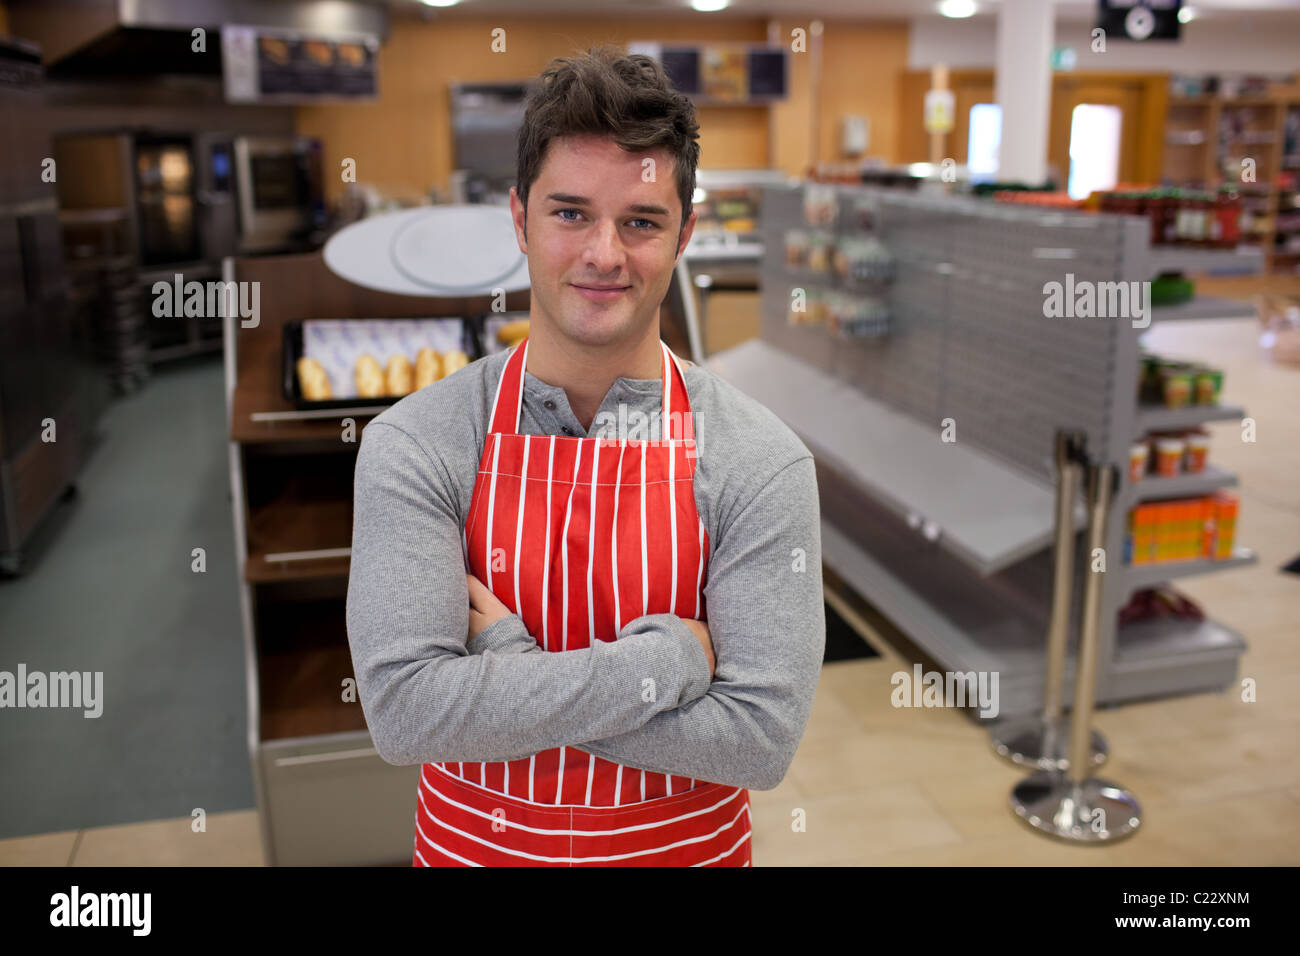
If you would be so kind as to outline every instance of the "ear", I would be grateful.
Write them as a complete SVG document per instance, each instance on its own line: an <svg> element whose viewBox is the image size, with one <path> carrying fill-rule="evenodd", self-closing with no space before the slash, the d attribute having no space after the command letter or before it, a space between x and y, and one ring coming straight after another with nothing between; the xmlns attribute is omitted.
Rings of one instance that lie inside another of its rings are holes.
<svg viewBox="0 0 1300 956"><path fill-rule="evenodd" d="M689 243L698 217L698 210L692 207L692 211L680 233L678 246L674 263L679 260L684 250Z"/></svg>
<svg viewBox="0 0 1300 956"><path fill-rule="evenodd" d="M526 240L526 208L519 198L516 187L511 187L509 192L510 200L510 207L516 235L518 246L522 254L527 255Z"/></svg>

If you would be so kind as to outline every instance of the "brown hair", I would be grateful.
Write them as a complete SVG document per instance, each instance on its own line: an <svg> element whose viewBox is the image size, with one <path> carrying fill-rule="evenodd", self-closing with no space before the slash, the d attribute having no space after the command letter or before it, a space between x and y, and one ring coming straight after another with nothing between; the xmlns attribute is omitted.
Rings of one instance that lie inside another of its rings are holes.
<svg viewBox="0 0 1300 956"><path fill-rule="evenodd" d="M663 147L673 156L675 180L683 212L682 227L690 216L700 149L694 104L674 89L657 61L641 54L624 54L613 46L599 46L573 57L552 59L529 96L517 143L517 191L526 211L529 188L539 175L546 150L552 138L578 134L596 134L610 137L622 149L634 151Z"/></svg>

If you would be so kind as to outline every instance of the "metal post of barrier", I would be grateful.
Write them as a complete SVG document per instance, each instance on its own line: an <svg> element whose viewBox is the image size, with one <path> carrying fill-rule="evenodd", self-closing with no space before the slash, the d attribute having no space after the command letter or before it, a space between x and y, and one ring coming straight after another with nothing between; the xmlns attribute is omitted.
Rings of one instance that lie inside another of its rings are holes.
<svg viewBox="0 0 1300 956"><path fill-rule="evenodd" d="M1090 566L1086 579L1082 628L1076 666L1076 678L1070 734L1069 766L1067 770L1040 770L1020 782L1009 795L1012 809L1026 824L1047 835L1081 844L1104 844L1132 835L1141 825L1141 809L1135 797L1117 784L1085 774L1092 769L1088 759L1092 715L1095 702L1098 640L1104 563L1100 569ZM1104 553L1108 515L1117 473L1113 465L1092 465L1089 469L1088 491L1089 517L1088 554Z"/></svg>
<svg viewBox="0 0 1300 956"><path fill-rule="evenodd" d="M1057 475L1052 607L1047 642L1043 713L1039 716L1004 722L993 727L989 734L995 752L1016 764L1046 770L1064 770L1069 763L1066 745L1069 738L1070 720L1063 715L1063 691L1073 592L1075 541L1074 510L1082 463L1086 460L1086 434L1061 430L1056 435L1054 460ZM1107 747L1102 735L1093 732L1089 757L1092 766L1099 766L1106 761Z"/></svg>

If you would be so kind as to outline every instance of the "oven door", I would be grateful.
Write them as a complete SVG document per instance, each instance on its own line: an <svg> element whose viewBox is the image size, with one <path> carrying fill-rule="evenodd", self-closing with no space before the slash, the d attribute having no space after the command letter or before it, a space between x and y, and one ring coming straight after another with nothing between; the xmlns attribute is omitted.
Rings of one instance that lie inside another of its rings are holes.
<svg viewBox="0 0 1300 956"><path fill-rule="evenodd" d="M201 257L196 188L196 167L192 137L184 134L164 135L139 134L134 139L134 169L140 261L144 268L196 262Z"/></svg>
<svg viewBox="0 0 1300 956"><path fill-rule="evenodd" d="M265 252L292 247L311 227L315 201L312 165L314 154L306 143L287 138L241 137L235 140L235 166L238 196L240 244L241 252Z"/></svg>

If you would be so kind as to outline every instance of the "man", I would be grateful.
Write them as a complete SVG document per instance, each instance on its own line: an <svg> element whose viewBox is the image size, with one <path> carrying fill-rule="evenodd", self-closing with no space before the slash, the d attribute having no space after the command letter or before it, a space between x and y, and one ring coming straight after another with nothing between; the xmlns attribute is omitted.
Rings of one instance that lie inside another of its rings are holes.
<svg viewBox="0 0 1300 956"><path fill-rule="evenodd" d="M510 197L518 246L528 258L531 284L530 337L511 349L480 360L394 404L365 428L358 457L347 625L364 712L379 754L393 765L424 764L417 798L415 865L750 865L749 788L772 789L784 778L806 725L824 651L818 498L812 456L772 413L707 370L679 360L660 341L658 311L698 215L691 208L699 146L693 108L650 59L603 49L550 64L529 103L518 144L518 182ZM625 422L651 422L650 434L618 434Z"/></svg>

